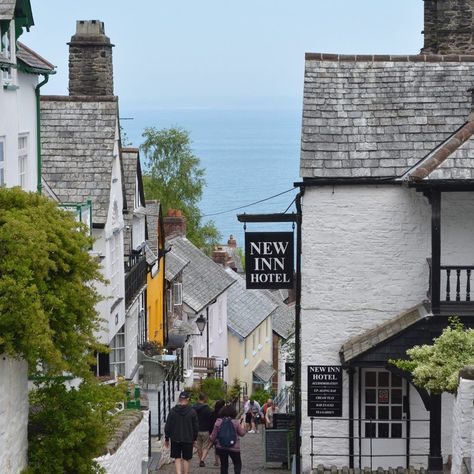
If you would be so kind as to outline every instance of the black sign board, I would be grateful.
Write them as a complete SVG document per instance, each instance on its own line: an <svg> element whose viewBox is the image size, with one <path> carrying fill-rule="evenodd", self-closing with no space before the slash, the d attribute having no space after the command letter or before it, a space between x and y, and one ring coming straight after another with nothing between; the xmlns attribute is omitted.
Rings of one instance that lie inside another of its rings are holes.
<svg viewBox="0 0 474 474"><path fill-rule="evenodd" d="M308 366L308 416L315 417L342 417L342 366L324 366Z"/></svg>
<svg viewBox="0 0 474 474"><path fill-rule="evenodd" d="M295 373L295 366L294 362L286 362L285 365L285 381L289 381L290 382L294 381Z"/></svg>
<svg viewBox="0 0 474 474"><path fill-rule="evenodd" d="M264 431L265 463L285 463L289 465L290 459L289 434L288 430L284 429L273 429Z"/></svg>
<svg viewBox="0 0 474 474"><path fill-rule="evenodd" d="M294 414L284 413L274 413L273 418L273 428L276 429L281 429L294 430L295 424L295 416Z"/></svg>
<svg viewBox="0 0 474 474"><path fill-rule="evenodd" d="M294 237L292 232L245 232L245 239L246 284L247 289L285 289L293 288L294 255L293 244Z"/></svg>

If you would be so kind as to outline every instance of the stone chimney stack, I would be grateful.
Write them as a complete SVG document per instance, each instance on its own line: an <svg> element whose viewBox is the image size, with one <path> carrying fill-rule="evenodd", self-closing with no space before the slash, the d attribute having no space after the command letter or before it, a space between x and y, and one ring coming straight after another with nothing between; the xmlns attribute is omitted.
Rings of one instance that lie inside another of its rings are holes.
<svg viewBox="0 0 474 474"><path fill-rule="evenodd" d="M212 252L212 258L215 263L222 265L226 268L228 261L229 258L227 253L226 250L219 246Z"/></svg>
<svg viewBox="0 0 474 474"><path fill-rule="evenodd" d="M420 53L424 54L474 54L474 0L424 0L424 46Z"/></svg>
<svg viewBox="0 0 474 474"><path fill-rule="evenodd" d="M237 248L237 242L232 234L231 234L228 240L227 245L232 248Z"/></svg>
<svg viewBox="0 0 474 474"><path fill-rule="evenodd" d="M68 44L69 46L69 96L114 96L113 83L112 45L109 38L105 34L104 22L96 20L91 20L87 21L81 20L76 22L76 33Z"/></svg>
<svg viewBox="0 0 474 474"><path fill-rule="evenodd" d="M164 232L165 236L168 238L179 236L186 236L186 219L181 210L169 209L167 215L163 220Z"/></svg>

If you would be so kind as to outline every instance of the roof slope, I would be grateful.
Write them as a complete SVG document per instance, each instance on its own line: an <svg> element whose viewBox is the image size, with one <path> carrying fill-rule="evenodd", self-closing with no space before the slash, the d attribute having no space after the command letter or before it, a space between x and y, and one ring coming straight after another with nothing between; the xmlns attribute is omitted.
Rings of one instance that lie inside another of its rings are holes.
<svg viewBox="0 0 474 474"><path fill-rule="evenodd" d="M466 91L474 85L474 56L349 56L321 54L306 54L300 174L304 178L348 178L363 177L374 178L400 176L416 164L465 123L471 108L471 95Z"/></svg>
<svg viewBox="0 0 474 474"><path fill-rule="evenodd" d="M245 280L231 269L226 269L229 276L235 280L235 284L229 289L227 301L228 301L228 328L235 334L241 338L245 338L261 324L277 307L277 303L274 301L261 290L247 290Z"/></svg>
<svg viewBox="0 0 474 474"><path fill-rule="evenodd" d="M208 257L188 240L184 237L179 236L172 239L168 240L173 252L183 260L189 262L183 273L183 301L193 310L198 313L208 305L234 283L234 281L221 266L217 264Z"/></svg>
<svg viewBox="0 0 474 474"><path fill-rule="evenodd" d="M160 202L156 200L146 200L146 212L147 232L148 236L147 243L151 250L156 254L158 253L158 226L159 222Z"/></svg>
<svg viewBox="0 0 474 474"><path fill-rule="evenodd" d="M174 280L179 273L184 270L185 267L189 264L189 260L185 260L172 251L167 252L165 256L165 279L170 282Z"/></svg>
<svg viewBox="0 0 474 474"><path fill-rule="evenodd" d="M278 334L282 339L287 339L294 333L295 313L295 303L287 304L281 299L281 293L278 291L262 290L263 293L277 305L276 309L272 313L272 330Z"/></svg>
<svg viewBox="0 0 474 474"><path fill-rule="evenodd" d="M118 111L116 98L78 97L66 97L46 96L41 98L41 120L43 175L48 184L61 201L67 203L80 203L92 198L94 223L105 224L109 206L112 164Z"/></svg>
<svg viewBox="0 0 474 474"><path fill-rule="evenodd" d="M41 56L37 53L22 43L18 41L16 53L17 59L24 63L27 67L31 69L35 72L41 73L42 72L50 74L54 72L55 66Z"/></svg>

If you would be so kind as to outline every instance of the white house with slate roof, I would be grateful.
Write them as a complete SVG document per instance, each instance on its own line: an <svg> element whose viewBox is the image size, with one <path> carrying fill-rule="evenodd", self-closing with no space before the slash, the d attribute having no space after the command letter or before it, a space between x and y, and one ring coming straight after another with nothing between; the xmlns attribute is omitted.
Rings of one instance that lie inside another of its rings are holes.
<svg viewBox="0 0 474 474"><path fill-rule="evenodd" d="M230 269L226 269L228 274L236 283L228 289L228 321L227 325L228 331L229 365L228 370L230 382L237 378L250 395L257 389L271 389L271 379L275 374L272 358L272 315L279 305L264 291L246 289L246 280Z"/></svg>
<svg viewBox="0 0 474 474"><path fill-rule="evenodd" d="M215 369L224 367L229 358L227 337L228 311L227 301L229 289L234 283L234 279L219 265L215 263L185 237L180 235L168 239L166 247L171 246L172 252L179 257L181 261L190 262L182 269L182 294L183 310L182 319L175 322L174 328L170 330L169 335L176 333L183 333L189 336L183 350L184 354L185 384L192 384L194 380L216 373ZM198 317L203 317L207 324L201 336L195 322ZM224 368L223 373L224 380L228 381L228 371Z"/></svg>
<svg viewBox="0 0 474 474"><path fill-rule="evenodd" d="M69 96L44 96L41 101L41 123L43 158L43 178L62 206L80 208L90 201L92 207L91 228L94 244L92 251L101 261L104 277L110 282L106 285L98 284L98 292L105 297L98 305L97 309L104 322L98 336L101 341L109 345L112 350L110 354L98 354L97 375L124 375L129 378L136 366L136 350L130 350L136 344L138 323L135 319L126 321L126 307L127 299L124 260L125 225L124 212L127 208L124 177L124 164L121 153L118 108L118 98L113 94L112 45L105 32L103 23L97 20L77 22L77 30L70 43ZM143 278L146 282L146 263L138 258L134 263L139 270L145 268ZM142 205L134 202L135 190L139 195L139 187L134 186L132 214ZM136 168L131 179L132 183L136 183ZM127 273L133 270L129 267Z"/></svg>
<svg viewBox="0 0 474 474"><path fill-rule="evenodd" d="M302 226L302 284L301 307L302 371L302 460L304 473L319 464L355 467L423 466L440 472L450 456L452 395L433 395L413 385L410 374L398 371L388 363L389 359L405 357L406 350L416 344L430 343L448 323L448 317L456 313L467 326L473 326L474 318L470 280L474 264L474 132L471 89L474 85L474 44L463 33L473 29L474 1L425 1L425 49L417 56L358 56L323 54L306 54L301 154ZM316 366L342 366L342 417L333 412L335 399L319 398L310 388L309 369Z"/></svg>

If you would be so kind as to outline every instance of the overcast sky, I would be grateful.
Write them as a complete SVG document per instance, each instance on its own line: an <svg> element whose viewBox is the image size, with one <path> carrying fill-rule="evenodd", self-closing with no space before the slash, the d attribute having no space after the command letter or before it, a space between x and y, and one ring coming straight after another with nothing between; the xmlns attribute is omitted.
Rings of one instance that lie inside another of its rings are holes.
<svg viewBox="0 0 474 474"><path fill-rule="evenodd" d="M257 105L299 106L302 90L305 52L397 54L418 53L422 45L423 0L257 0L128 0L31 0L35 23L30 32L23 35L22 40L57 66L57 73L43 93L67 94L67 42L74 33L76 20L98 19L105 22L106 32L114 45L115 91L125 106L211 106Z"/></svg>

